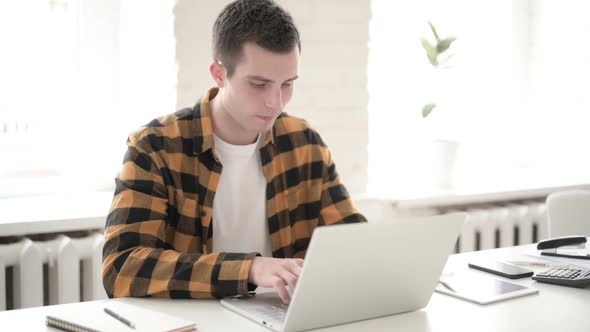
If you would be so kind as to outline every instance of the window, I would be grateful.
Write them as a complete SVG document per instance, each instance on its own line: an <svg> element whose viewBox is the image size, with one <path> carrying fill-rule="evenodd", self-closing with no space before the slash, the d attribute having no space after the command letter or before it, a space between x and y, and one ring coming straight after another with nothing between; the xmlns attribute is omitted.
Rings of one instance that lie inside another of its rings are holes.
<svg viewBox="0 0 590 332"><path fill-rule="evenodd" d="M65 191L93 191L99 189L113 190L115 176L120 167L126 149L125 140L129 133L157 116L173 112L176 98L172 1L107 0L24 0L0 3L0 23L2 32L3 54L0 63L0 87L4 93L0 101L0 146L3 156L0 165L0 197L41 194Z"/></svg>
<svg viewBox="0 0 590 332"><path fill-rule="evenodd" d="M589 59L590 47L582 42L590 31L590 26L582 16L590 7L585 1L479 1L475 2L422 0L409 3L373 0L369 49L369 192L378 195L424 196L442 192L463 193L510 190L584 183L590 181L590 159L586 154L589 131L584 129L590 117L587 111L590 95L583 93L590 66L584 59ZM435 70L429 65L419 38L431 36L427 21L432 21L442 36L456 36L457 40L450 51L455 54L450 69ZM451 141L457 149L450 173L444 174L444 164L438 154L449 159L454 154L440 149L441 144L448 149ZM430 101L438 105L427 119L421 118L421 107Z"/></svg>

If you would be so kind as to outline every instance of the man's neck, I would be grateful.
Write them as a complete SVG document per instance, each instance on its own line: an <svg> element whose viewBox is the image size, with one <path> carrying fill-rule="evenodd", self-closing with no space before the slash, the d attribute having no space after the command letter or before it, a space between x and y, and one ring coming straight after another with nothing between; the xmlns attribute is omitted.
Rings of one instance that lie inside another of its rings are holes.
<svg viewBox="0 0 590 332"><path fill-rule="evenodd" d="M258 133L251 133L247 131L235 121L235 119L231 117L225 108L222 101L222 90L220 90L214 98L210 102L212 121L214 134L225 142L235 145L246 145L254 143L258 137Z"/></svg>

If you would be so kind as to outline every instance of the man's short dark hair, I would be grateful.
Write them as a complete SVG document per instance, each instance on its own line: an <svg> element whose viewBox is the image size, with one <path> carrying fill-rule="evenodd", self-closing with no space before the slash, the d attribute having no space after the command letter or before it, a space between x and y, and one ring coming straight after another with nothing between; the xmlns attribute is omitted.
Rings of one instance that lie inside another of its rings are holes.
<svg viewBox="0 0 590 332"><path fill-rule="evenodd" d="M301 46L299 32L290 14L284 10L271 0L237 0L227 5L221 12L214 23L213 32L213 53L214 61L219 61L226 67L228 77L231 77L240 58L243 44L247 42L252 42L265 49L279 53L288 53L296 46L300 52Z"/></svg>

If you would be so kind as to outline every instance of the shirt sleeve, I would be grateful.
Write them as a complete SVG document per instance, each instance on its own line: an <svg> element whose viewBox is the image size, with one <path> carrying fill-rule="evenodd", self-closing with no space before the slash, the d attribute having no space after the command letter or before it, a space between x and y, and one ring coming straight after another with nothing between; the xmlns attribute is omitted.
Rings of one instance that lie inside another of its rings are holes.
<svg viewBox="0 0 590 332"><path fill-rule="evenodd" d="M347 223L366 222L366 218L357 210L345 187L341 182L329 149L324 144L323 148L324 162L325 163L322 178L321 206L319 225L326 225Z"/></svg>
<svg viewBox="0 0 590 332"><path fill-rule="evenodd" d="M176 250L171 243L176 233L174 226L168 219L168 210L174 208L168 200L168 192L159 167L155 161L156 153L145 143L131 136L128 141L128 148L122 169L116 179L116 190L106 224L103 253L102 277L104 286L109 297L144 297L148 296L174 298L218 298L247 293L253 286L248 284L249 269L256 253L228 253L216 252L205 255L200 252L183 252Z"/></svg>

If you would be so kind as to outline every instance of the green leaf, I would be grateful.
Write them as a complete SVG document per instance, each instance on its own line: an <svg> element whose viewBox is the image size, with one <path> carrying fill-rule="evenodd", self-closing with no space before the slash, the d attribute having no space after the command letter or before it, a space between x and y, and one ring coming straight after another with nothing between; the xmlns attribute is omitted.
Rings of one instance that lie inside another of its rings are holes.
<svg viewBox="0 0 590 332"><path fill-rule="evenodd" d="M423 118L426 118L432 111L436 106L437 105L433 103L429 103L429 104L424 105L422 109L422 114Z"/></svg>
<svg viewBox="0 0 590 332"><path fill-rule="evenodd" d="M438 43L439 41L440 43L440 39L438 34L433 24L431 23L433 22L428 21L428 25L429 25Z"/></svg>
<svg viewBox="0 0 590 332"><path fill-rule="evenodd" d="M451 66L449 64L452 57L454 57L455 54L449 54L449 55L438 60L439 65L438 68L444 69L451 68Z"/></svg>
<svg viewBox="0 0 590 332"><path fill-rule="evenodd" d="M428 59L432 65L433 66L437 66L438 62L437 58L438 54L434 46L430 44L430 42L424 38L421 38L421 41L422 45L426 52Z"/></svg>
<svg viewBox="0 0 590 332"><path fill-rule="evenodd" d="M436 49L438 53L442 53L447 50L456 39L455 37L451 37L443 40L439 41L436 47Z"/></svg>

